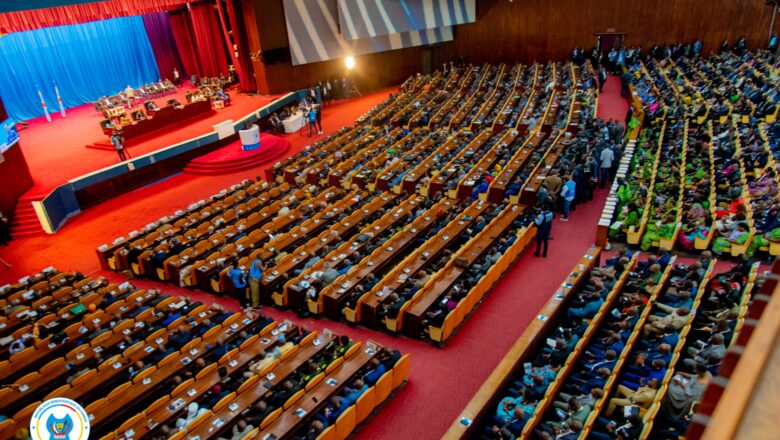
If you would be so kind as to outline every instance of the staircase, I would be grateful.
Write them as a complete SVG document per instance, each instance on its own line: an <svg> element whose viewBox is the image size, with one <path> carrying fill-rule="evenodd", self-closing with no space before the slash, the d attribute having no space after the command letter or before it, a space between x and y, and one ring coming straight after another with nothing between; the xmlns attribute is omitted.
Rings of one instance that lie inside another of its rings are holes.
<svg viewBox="0 0 780 440"><path fill-rule="evenodd" d="M37 198L20 198L17 203L11 226L11 234L13 239L25 238L44 235L44 232L33 207L32 202L37 200Z"/></svg>
<svg viewBox="0 0 780 440"><path fill-rule="evenodd" d="M287 141L270 143L257 150L237 153L233 151L226 153L220 150L238 150L240 146L233 145L192 160L183 170L184 173L193 175L210 176L228 174L253 168L272 162L286 155L289 148L289 143Z"/></svg>

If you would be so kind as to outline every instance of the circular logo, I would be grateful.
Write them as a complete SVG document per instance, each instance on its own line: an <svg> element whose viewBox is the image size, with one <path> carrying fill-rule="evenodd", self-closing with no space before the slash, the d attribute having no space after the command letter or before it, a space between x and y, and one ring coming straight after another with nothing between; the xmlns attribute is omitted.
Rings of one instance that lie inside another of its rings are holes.
<svg viewBox="0 0 780 440"><path fill-rule="evenodd" d="M30 435L33 440L88 440L90 425L88 416L84 408L74 401L66 398L53 398L42 403L34 412L30 422Z"/></svg>

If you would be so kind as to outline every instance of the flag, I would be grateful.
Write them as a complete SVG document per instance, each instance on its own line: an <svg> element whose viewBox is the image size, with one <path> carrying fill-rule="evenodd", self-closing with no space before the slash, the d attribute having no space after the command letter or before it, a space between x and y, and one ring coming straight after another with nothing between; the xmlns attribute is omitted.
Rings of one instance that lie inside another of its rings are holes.
<svg viewBox="0 0 780 440"><path fill-rule="evenodd" d="M54 83L54 87L60 111L61 114L63 118L66 118L66 114L64 106L57 87L56 82L52 82Z"/></svg>
<svg viewBox="0 0 780 440"><path fill-rule="evenodd" d="M44 111L45 116L48 122L51 122L51 117L47 108L46 102L45 101L39 88L38 89L38 94L40 98L42 107Z"/></svg>

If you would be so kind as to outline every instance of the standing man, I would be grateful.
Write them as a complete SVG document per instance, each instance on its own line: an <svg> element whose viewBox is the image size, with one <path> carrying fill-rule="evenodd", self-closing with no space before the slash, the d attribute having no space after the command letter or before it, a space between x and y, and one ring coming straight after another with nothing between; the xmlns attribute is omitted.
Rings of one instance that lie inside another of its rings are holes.
<svg viewBox="0 0 780 440"><path fill-rule="evenodd" d="M323 132L321 124L322 115L321 113L322 109L322 105L315 102L313 105L313 110L315 113L315 117L316 127L318 131L318 134L323 134Z"/></svg>
<svg viewBox="0 0 780 440"><path fill-rule="evenodd" d="M536 215L534 221L537 227L537 245L535 255L538 258L543 245L543 257L547 258L548 243L554 215L550 207L551 204L549 202L537 209Z"/></svg>
<svg viewBox="0 0 780 440"><path fill-rule="evenodd" d="M614 153L612 149L607 147L601 151L600 158L599 181L601 188L604 188L609 178L610 172L614 158Z"/></svg>
<svg viewBox="0 0 780 440"><path fill-rule="evenodd" d="M600 67L599 68L599 92L602 92L604 86L607 80L607 73L606 69L602 66Z"/></svg>
<svg viewBox="0 0 780 440"><path fill-rule="evenodd" d="M247 299L247 286L246 275L242 269L233 265L229 271L228 275L231 280L235 290L237 299L238 299L242 309L248 308L249 302Z"/></svg>
<svg viewBox="0 0 780 440"><path fill-rule="evenodd" d="M576 191L576 184L572 178L571 174L566 176L567 181L563 186L561 191L561 195L563 202L563 214L560 220L565 222L568 221L571 204L575 197Z"/></svg>
<svg viewBox="0 0 780 440"><path fill-rule="evenodd" d="M110 138L112 144L117 152L121 162L128 160L129 156L126 152L123 143L123 139L120 131L115 131Z"/></svg>
<svg viewBox="0 0 780 440"><path fill-rule="evenodd" d="M309 109L306 115L307 123L309 130L309 137L312 137L313 132L316 131L316 112L313 108L309 108Z"/></svg>
<svg viewBox="0 0 780 440"><path fill-rule="evenodd" d="M262 262L256 258L251 264L249 272L249 278L250 304L251 308L258 308L260 304L260 285L262 278Z"/></svg>

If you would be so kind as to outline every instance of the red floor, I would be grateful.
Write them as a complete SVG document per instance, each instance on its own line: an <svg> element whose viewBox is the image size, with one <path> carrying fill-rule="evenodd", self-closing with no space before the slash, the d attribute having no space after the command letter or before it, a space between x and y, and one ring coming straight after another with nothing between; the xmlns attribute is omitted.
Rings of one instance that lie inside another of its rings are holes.
<svg viewBox="0 0 780 440"><path fill-rule="evenodd" d="M116 163L118 159L115 152L86 148L86 145L107 139L99 125L103 117L97 114L92 104L87 104L67 110L67 118L63 119L59 113L52 113L52 122L48 123L43 116L29 121L29 127L20 131L20 143L34 180L34 185L24 196L29 197L45 196L53 189L69 180ZM252 96L231 92L233 104L208 117L194 120L187 125L170 132L160 134L129 148L132 156L148 153L203 134L213 132L213 125L228 119L236 120L266 105L279 96ZM170 98L176 98L183 103L185 90L183 87L176 95L171 95L155 100L162 104Z"/></svg>
<svg viewBox="0 0 780 440"><path fill-rule="evenodd" d="M593 201L574 210L568 223L555 222L548 258L535 258L530 251L522 257L442 350L422 342L359 328L353 328L326 320L302 319L270 308L266 312L277 319L289 318L315 329L328 328L360 340L370 339L412 354L410 382L354 435L359 439L437 439L442 435L505 353L593 242L595 227L606 197L606 190L600 190ZM179 174L157 184L129 193L85 211L53 236L15 240L10 247L0 249L0 256L14 266L10 269L0 269L0 285L49 265L54 265L62 270L79 270L86 274L118 278L117 274L100 270L95 254L96 247L132 229L186 205L191 201L213 193L240 179L260 174L259 169L217 177L198 177ZM326 133L348 124L384 98L388 90L324 109L323 122ZM209 300L214 296L136 279L136 284L142 287L159 287L171 293L196 296ZM296 134L288 137L293 146L291 153L301 148L313 139ZM222 299L223 304L236 308L235 301ZM610 110L615 113L626 112L623 100L624 107ZM605 94L615 93L607 86ZM602 101L602 112L609 105Z"/></svg>

